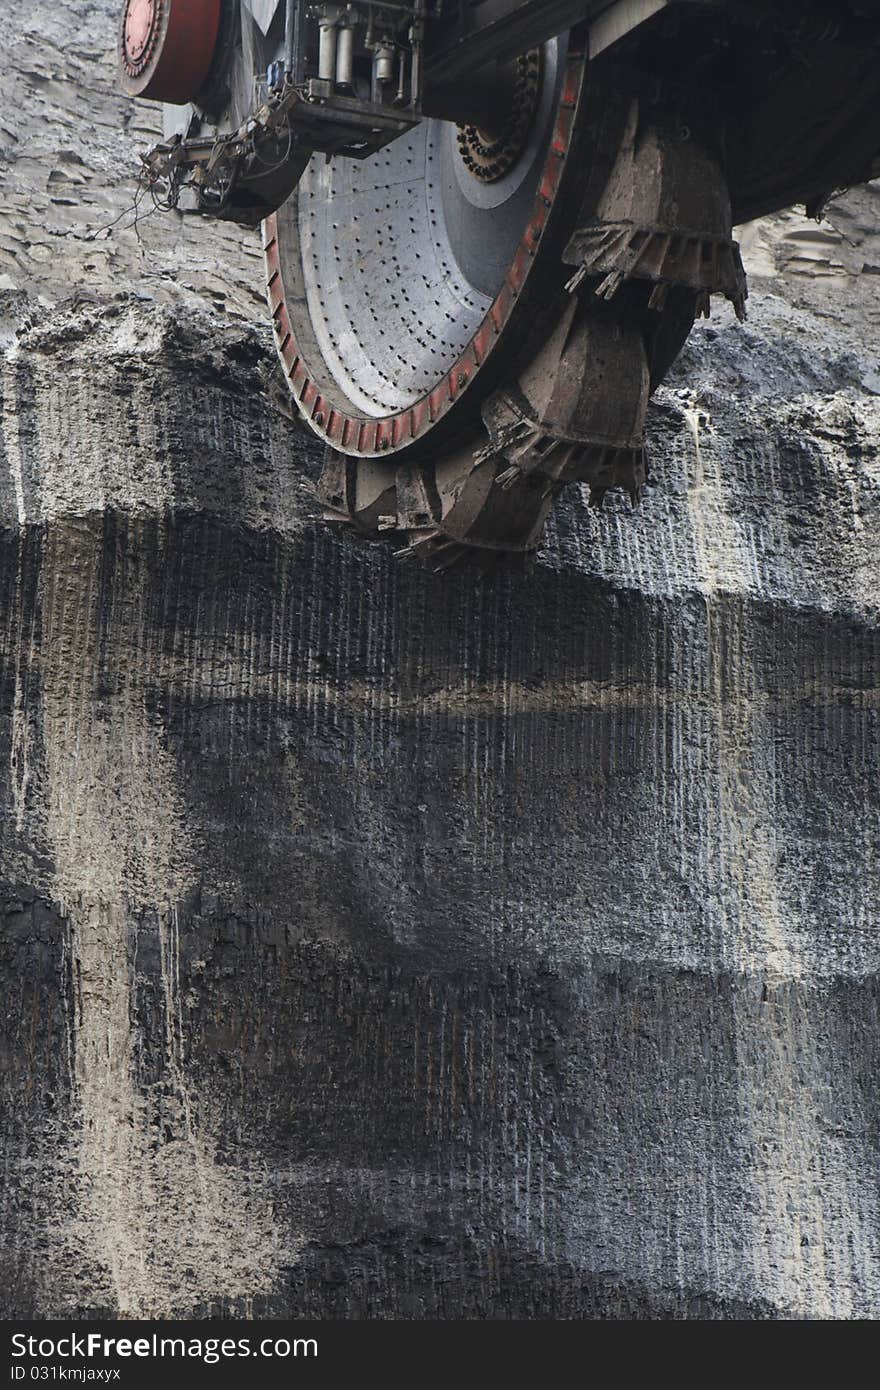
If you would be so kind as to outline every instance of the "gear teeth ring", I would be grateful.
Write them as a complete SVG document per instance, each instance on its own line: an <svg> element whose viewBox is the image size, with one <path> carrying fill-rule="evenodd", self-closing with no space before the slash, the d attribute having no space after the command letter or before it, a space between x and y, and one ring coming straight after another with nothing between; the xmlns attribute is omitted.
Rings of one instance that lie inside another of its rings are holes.
<svg viewBox="0 0 880 1390"><path fill-rule="evenodd" d="M501 133L495 140L489 139L473 124L458 126L458 148L466 168L479 181L488 184L496 183L506 176L519 160L527 144L539 102L543 69L543 50L534 49L517 58L515 84L511 109Z"/></svg>

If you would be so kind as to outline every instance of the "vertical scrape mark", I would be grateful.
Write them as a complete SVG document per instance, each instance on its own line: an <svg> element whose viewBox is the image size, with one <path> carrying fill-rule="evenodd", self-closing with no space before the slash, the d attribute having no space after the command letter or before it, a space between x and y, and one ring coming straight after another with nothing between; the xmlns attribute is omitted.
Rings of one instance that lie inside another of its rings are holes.
<svg viewBox="0 0 880 1390"><path fill-rule="evenodd" d="M77 1270L93 1258L104 1273L106 1288L93 1291L94 1301L136 1318L176 1315L223 1300L247 1300L272 1289L280 1263L295 1253L282 1245L258 1177L216 1163L216 1144L187 1078L177 908L192 880L195 855L162 726L147 710L150 656L145 620L146 562L141 545L126 543L121 592L101 595L106 542L101 527L84 523L52 528L47 537L43 589L44 665L44 734L49 838L54 850L56 890L69 922L69 951L75 994L70 1033L78 1116L74 1178L77 1212L64 1239ZM146 915L158 920L166 1039L159 1083L138 1084L137 942ZM101 608L109 600L111 624L136 623L136 631L116 630L107 645L110 652L133 651L123 669L101 670Z"/></svg>
<svg viewBox="0 0 880 1390"><path fill-rule="evenodd" d="M23 481L18 382L19 354L17 345L13 344L7 351L2 369L2 426L4 450L12 483L19 528L23 527L26 521L26 511Z"/></svg>
<svg viewBox="0 0 880 1390"><path fill-rule="evenodd" d="M748 1167L754 1186L754 1234L748 1248L756 1286L774 1305L797 1317L840 1318L853 1314L851 1271L833 1268L825 1253L857 1245L856 1266L877 1246L875 1202L866 1213L840 1141L819 1129L816 1098L803 1076L820 1074L819 1059L803 1060L816 1044L809 1034L801 986L806 973L797 927L780 894L774 751L767 695L760 692L742 619L743 595L749 588L748 562L737 521L730 515L712 445L711 420L694 407L686 413L694 451L694 485L688 497L699 579L706 605L709 701L717 722L717 900L722 906L721 964L738 980L734 1011L740 1102Z"/></svg>

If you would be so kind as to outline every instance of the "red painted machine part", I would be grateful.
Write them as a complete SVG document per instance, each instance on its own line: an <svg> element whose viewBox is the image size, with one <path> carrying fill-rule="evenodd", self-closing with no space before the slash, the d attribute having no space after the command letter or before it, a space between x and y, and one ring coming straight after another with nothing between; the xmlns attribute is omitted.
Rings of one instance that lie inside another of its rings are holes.
<svg viewBox="0 0 880 1390"><path fill-rule="evenodd" d="M183 104L195 98L206 79L214 56L220 28L222 0L126 0L120 29L119 62L121 85L126 94L174 104Z"/></svg>

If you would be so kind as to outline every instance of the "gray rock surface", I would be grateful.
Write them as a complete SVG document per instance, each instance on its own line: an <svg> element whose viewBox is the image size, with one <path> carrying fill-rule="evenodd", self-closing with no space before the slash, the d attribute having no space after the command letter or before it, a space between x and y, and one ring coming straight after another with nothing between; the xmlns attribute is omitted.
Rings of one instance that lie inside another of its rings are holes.
<svg viewBox="0 0 880 1390"><path fill-rule="evenodd" d="M0 111L6 166L0 238L7 284L0 443L0 1121L4 1179L0 1212L0 1281L4 1315L190 1314L447 1317L874 1317L880 1309L877 762L880 713L877 227L872 189L836 204L820 240L793 216L745 233L757 280L745 329L722 312L695 336L652 411L653 482L638 513L617 502L597 517L574 490L531 577L431 576L318 527L307 481L315 463L308 441L268 404L266 330L250 322L260 266L232 233L159 221L87 242L70 235L125 207L125 164L143 134L111 89L112 5L67 2L37 22L14 3L11 81Z"/></svg>
<svg viewBox="0 0 880 1390"><path fill-rule="evenodd" d="M148 196L137 198L138 157L161 135L161 108L155 103L131 102L116 91L114 66L119 4L114 0L64 0L51 6L35 6L27 0L3 0L4 48L0 111L0 180L4 192L0 212L0 290L25 289L51 303L77 292L99 296L118 291L144 294L157 301L184 304L206 302L219 311L254 317L264 311L259 233L244 233L230 225L196 226L177 214L157 214Z"/></svg>

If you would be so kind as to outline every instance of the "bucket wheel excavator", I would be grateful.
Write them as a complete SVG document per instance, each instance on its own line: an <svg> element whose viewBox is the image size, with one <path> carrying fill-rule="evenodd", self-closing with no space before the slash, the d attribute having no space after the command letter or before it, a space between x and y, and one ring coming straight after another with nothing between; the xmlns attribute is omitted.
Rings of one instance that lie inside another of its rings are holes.
<svg viewBox="0 0 880 1390"><path fill-rule="evenodd" d="M798 202L817 215L830 194L880 173L880 0L364 0L126 0L120 30L119 71L125 93L165 103L165 137L143 160L142 178L162 207L262 228L269 309L293 409L326 446L318 493L327 518L446 567L470 553L483 563L537 547L554 500L567 483L583 483L597 506L611 488L638 499L646 477L644 428L648 401L713 296L724 296L743 317L748 287L732 226Z"/></svg>

